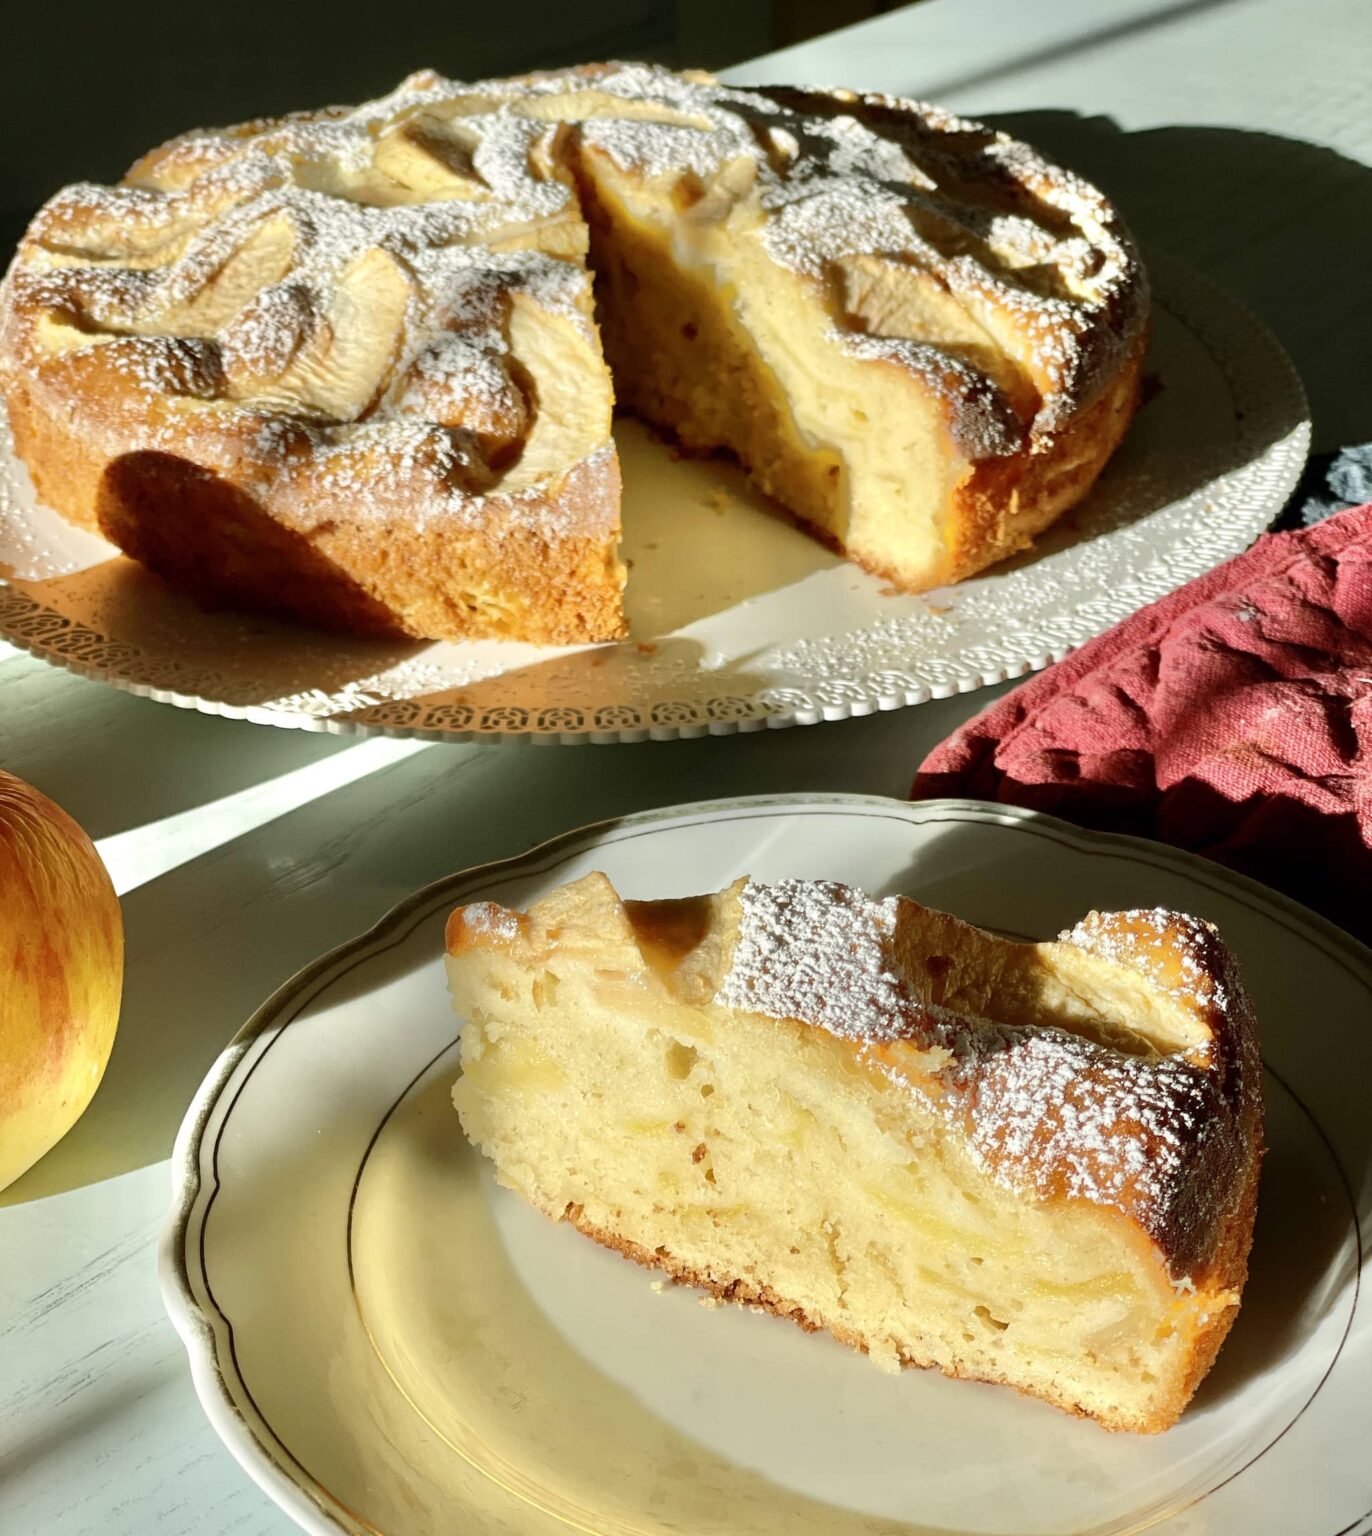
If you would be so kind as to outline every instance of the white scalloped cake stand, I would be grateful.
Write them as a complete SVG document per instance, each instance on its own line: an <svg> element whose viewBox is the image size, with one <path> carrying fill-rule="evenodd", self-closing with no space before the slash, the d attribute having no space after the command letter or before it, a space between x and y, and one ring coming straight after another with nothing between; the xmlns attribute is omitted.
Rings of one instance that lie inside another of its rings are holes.
<svg viewBox="0 0 1372 1536"><path fill-rule="evenodd" d="M129 691L204 712L307 730L459 740L636 741L837 720L949 696L1036 670L1250 544L1279 512L1304 467L1310 428L1300 379L1276 340L1245 310L1188 270L1153 256L1154 310L1148 398L1125 444L1087 501L1041 539L1035 550L958 586L915 597L899 594L815 544L771 511L731 465L679 458L632 422L616 428L624 470L630 642L560 650L501 642L409 644L367 642L197 606L94 538L69 527L37 501L0 413L0 577L0 636L42 658Z"/></svg>

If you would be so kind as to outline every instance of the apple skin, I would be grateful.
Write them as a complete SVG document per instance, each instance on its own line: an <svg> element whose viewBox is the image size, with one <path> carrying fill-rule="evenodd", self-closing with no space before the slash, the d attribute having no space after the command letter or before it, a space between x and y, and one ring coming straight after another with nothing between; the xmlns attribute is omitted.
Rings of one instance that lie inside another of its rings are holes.
<svg viewBox="0 0 1372 1536"><path fill-rule="evenodd" d="M0 1191L20 1176L70 1129L87 1107L101 1079L113 1045L118 1020L123 978L123 929L121 909L108 874L87 834L58 806L20 779L0 770Z"/></svg>

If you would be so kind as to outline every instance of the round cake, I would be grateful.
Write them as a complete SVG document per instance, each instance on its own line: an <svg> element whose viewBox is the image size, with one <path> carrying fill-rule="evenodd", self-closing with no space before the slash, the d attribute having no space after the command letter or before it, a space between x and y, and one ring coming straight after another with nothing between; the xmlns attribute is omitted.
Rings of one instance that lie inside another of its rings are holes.
<svg viewBox="0 0 1372 1536"><path fill-rule="evenodd" d="M118 186L72 185L35 216L0 291L0 383L18 450L43 501L196 596L362 634L574 643L621 637L620 482L611 425L616 402L690 449L734 454L758 486L810 532L903 590L918 591L961 579L1018 550L1086 493L1125 431L1137 402L1147 323L1147 278L1119 215L1098 191L1005 135L918 103L849 92L730 88L704 76L618 63L465 86L422 72L377 102L184 135L139 161Z"/></svg>

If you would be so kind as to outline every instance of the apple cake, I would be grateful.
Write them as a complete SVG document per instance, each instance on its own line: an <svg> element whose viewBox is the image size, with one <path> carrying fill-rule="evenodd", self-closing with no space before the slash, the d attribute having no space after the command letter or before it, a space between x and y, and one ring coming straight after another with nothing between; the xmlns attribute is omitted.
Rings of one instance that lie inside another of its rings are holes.
<svg viewBox="0 0 1372 1536"><path fill-rule="evenodd" d="M1013 943L904 898L879 899L824 881L740 882L716 896L623 902L603 874L555 890L525 913L483 903L457 909L447 925L448 977L463 1030L455 1104L469 1138L494 1162L496 1177L548 1215L674 1278L828 1331L891 1368L902 1362L1014 1387L1117 1430L1160 1431L1175 1422L1212 1362L1239 1309L1254 1221L1262 1135L1261 1070L1250 1004L1234 960L1210 924L1164 910L1094 913L1051 943Z"/></svg>
<svg viewBox="0 0 1372 1536"><path fill-rule="evenodd" d="M114 187L79 183L55 195L30 224L0 294L0 382L18 450L45 502L195 595L359 633L583 642L623 635L619 472L610 426L615 400L691 449L729 452L800 525L900 588L915 591L963 578L1017 550L1084 494L1123 435L1137 400L1148 310L1145 273L1119 215L1099 192L1005 135L919 103L840 91L731 88L703 75L615 63L466 86L423 72L369 104L189 133L148 154Z"/></svg>

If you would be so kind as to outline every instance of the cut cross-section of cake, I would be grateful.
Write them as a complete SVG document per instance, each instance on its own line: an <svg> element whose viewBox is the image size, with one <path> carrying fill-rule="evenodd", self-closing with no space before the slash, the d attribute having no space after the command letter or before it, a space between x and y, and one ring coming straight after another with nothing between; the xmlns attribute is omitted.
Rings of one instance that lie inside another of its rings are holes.
<svg viewBox="0 0 1372 1536"><path fill-rule="evenodd" d="M1011 942L904 898L877 899L822 881L740 882L716 896L623 902L603 874L555 890L524 914L486 903L457 909L447 930L449 984L464 1027L455 1103L469 1137L494 1161L498 1178L542 1210L648 1266L830 1332L886 1364L909 1363L1016 1387L1115 1429L1157 1431L1174 1423L1212 1362L1238 1310L1254 1222L1262 1132L1260 1066L1251 1008L1234 960L1211 925L1168 911L1093 913L1052 943Z"/></svg>
<svg viewBox="0 0 1372 1536"><path fill-rule="evenodd" d="M1139 398L1149 297L1143 265L1118 213L1101 193L1007 136L922 104L842 91L745 90L647 65L607 64L467 85L423 71L375 102L186 134L143 157L115 187L81 183L57 193L33 219L0 290L0 388L19 453L45 502L193 594L352 632L431 638L501 637L561 645L623 636L619 465L611 428L615 398L692 449L729 451L801 526L900 588L917 591L964 578L1017 551L1084 496L1121 439Z"/></svg>

